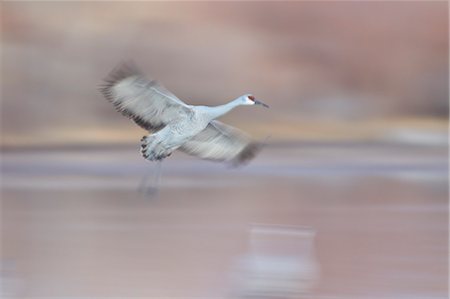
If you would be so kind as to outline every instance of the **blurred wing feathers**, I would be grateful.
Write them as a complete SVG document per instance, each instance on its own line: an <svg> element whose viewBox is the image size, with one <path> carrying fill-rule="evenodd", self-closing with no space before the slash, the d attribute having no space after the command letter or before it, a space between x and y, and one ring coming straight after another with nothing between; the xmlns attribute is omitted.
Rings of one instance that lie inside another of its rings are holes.
<svg viewBox="0 0 450 299"><path fill-rule="evenodd" d="M151 81L146 78L141 73L133 64L128 63L121 65L112 71L110 75L105 79L105 83L101 90L102 94L114 105L116 109L124 115L132 119L140 126L149 131L155 131L160 129L176 118L187 117L191 114L191 109L183 102L156 81Z"/></svg>
<svg viewBox="0 0 450 299"><path fill-rule="evenodd" d="M246 162L252 159L259 151L261 145L252 141L248 136L239 130L230 126L224 124L218 121L212 121L205 129L178 148L185 153L205 159L219 161L229 161L234 165L238 165Z"/></svg>

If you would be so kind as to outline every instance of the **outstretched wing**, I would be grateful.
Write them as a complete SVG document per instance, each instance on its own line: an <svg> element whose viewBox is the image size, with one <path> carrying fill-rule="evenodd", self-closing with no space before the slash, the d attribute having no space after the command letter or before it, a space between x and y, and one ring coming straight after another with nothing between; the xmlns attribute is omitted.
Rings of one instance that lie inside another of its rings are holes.
<svg viewBox="0 0 450 299"><path fill-rule="evenodd" d="M101 89L102 94L112 103L119 112L135 121L138 125L147 130L152 131L156 131L167 125L171 121L177 118L184 117L188 117L192 112L189 106L175 96L156 81L151 81L146 78L139 71L132 63L123 63L113 70L105 80L105 84Z"/></svg>
<svg viewBox="0 0 450 299"><path fill-rule="evenodd" d="M185 153L205 159L219 161L229 161L234 165L238 165L246 162L250 160L259 152L261 145L253 141L245 134L239 130L230 126L224 124L218 121L211 121L205 129L183 144L179 149Z"/></svg>

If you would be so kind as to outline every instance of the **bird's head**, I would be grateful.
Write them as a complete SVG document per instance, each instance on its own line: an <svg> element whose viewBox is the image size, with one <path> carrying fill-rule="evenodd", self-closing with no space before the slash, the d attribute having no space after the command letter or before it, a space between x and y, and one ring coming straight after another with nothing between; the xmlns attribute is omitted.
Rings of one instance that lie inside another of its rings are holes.
<svg viewBox="0 0 450 299"><path fill-rule="evenodd" d="M254 96L250 94L246 94L246 95L241 96L242 105L260 105L264 107L269 108L269 106L258 100L256 100Z"/></svg>

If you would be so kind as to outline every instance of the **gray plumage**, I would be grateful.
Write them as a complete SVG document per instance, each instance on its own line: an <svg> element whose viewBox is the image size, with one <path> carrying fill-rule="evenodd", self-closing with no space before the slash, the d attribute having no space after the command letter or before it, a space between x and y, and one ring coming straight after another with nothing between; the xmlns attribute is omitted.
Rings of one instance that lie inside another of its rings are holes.
<svg viewBox="0 0 450 299"><path fill-rule="evenodd" d="M112 71L110 75L105 79L105 83L101 90L106 99L112 103L119 112L130 118L141 127L149 131L149 135L142 138L141 152L147 160L161 160L170 155L174 150L178 149L188 154L204 159L230 162L235 165L247 162L255 156L260 148L260 144L254 141L244 133L237 129L220 122L215 119L228 112L239 105L258 105L268 106L258 101L251 95L244 95L224 105L213 107L187 105L156 81L149 81L132 63L121 65Z"/></svg>

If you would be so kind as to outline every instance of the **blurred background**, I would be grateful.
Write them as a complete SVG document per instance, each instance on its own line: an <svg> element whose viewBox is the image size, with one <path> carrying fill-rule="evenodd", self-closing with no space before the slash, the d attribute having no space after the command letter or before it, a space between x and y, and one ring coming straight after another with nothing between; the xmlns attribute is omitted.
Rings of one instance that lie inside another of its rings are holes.
<svg viewBox="0 0 450 299"><path fill-rule="evenodd" d="M448 3L443 1L425 2L2 2L1 7L1 106L2 214L1 287L4 298L134 297L221 298L447 298L448 268L448 65ZM239 108L221 119L269 143L247 167L232 169L177 153L164 162L159 193L151 198L137 191L143 176L152 174L156 166L141 159L138 142L146 132L116 112L97 90L103 79L119 62L130 59L188 104L219 105L248 92L270 105L270 109Z"/></svg>

